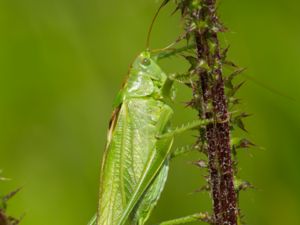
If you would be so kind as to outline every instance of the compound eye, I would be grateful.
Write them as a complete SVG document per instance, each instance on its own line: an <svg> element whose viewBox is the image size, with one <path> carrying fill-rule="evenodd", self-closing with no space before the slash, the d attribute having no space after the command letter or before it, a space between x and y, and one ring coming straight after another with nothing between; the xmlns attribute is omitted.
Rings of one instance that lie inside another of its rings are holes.
<svg viewBox="0 0 300 225"><path fill-rule="evenodd" d="M145 58L142 60L142 64L146 66L148 66L152 63L151 62L149 58Z"/></svg>

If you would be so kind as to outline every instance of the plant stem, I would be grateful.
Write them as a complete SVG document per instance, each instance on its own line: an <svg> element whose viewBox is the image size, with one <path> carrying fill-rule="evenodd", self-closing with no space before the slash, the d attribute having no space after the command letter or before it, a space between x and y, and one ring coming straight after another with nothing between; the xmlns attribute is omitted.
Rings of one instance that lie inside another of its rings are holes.
<svg viewBox="0 0 300 225"><path fill-rule="evenodd" d="M214 224L219 225L237 225L238 210L237 207L237 197L234 186L234 175L230 143L230 129L227 99L225 92L225 88L222 69L223 63L220 44L218 38L218 33L225 30L220 22L216 13L216 0L204 0L192 1L186 0L180 2L183 16L186 22L186 31L191 26L196 24L196 28L193 33L196 42L197 56L197 65L196 72L199 79L193 87L194 94L193 105L198 111L200 119L214 119L214 123L207 125L200 130L200 141L206 144L206 151L209 162L210 184L213 203L214 218Z"/></svg>

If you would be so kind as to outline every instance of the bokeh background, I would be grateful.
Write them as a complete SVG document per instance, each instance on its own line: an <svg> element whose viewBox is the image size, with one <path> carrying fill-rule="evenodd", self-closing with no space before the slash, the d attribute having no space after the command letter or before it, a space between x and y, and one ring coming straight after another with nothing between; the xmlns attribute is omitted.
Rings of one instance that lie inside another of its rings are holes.
<svg viewBox="0 0 300 225"><path fill-rule="evenodd" d="M25 215L21 225L84 225L96 210L100 161L106 141L106 132L112 108L112 103L134 57L145 48L145 40L149 24L160 2L152 0L143 1L137 0L125 1L121 0L0 0L0 167L6 177L13 178L8 182L1 182L0 193L3 194L23 185L23 190L10 202L9 213L15 216ZM241 208L249 225L300 225L300 130L300 27L299 0L251 0L246 1L222 0L219 7L221 18L230 29L229 33L221 36L222 43L231 45L229 57L240 65L248 68L246 74L260 82L260 86L243 76L247 83L238 94L244 100L241 109L255 115L246 121L250 139L265 149L243 150L239 153L241 177L253 183L258 189L241 193ZM194 193L204 183L203 172L191 165L191 161L201 157L196 153L175 160L172 164L167 186L149 224L154 224L160 221L197 212L210 211L211 201L206 193ZM179 15L169 16L175 7L171 5L164 9L157 21L151 41L151 48L163 47L175 39L181 31ZM189 90L179 87L179 95L174 107L176 111L174 124L195 119L195 113L183 108L183 103L190 98ZM162 66L169 72L183 70L186 66L180 56L163 61ZM193 141L192 133L177 138L176 146ZM293 101L283 95L293 97Z"/></svg>

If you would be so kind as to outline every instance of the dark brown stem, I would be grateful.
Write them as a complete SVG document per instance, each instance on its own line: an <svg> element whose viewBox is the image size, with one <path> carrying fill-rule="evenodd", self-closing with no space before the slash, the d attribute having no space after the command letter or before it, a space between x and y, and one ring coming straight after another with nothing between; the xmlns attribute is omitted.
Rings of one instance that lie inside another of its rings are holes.
<svg viewBox="0 0 300 225"><path fill-rule="evenodd" d="M198 90L194 90L194 96L202 95L197 101L200 101L202 107L198 109L200 118L214 119L214 123L208 125L200 130L200 135L203 141L207 142L207 152L209 163L210 183L213 202L214 218L215 225L237 225L238 210L237 207L237 198L234 186L234 176L233 165L231 156L230 137L230 131L229 116L227 106L227 100L224 89L224 83L222 71L222 62L218 37L218 31L217 27L221 27L216 14L216 4L215 0L203 0L198 10L187 10L191 19L199 24L207 23L207 25L197 29L194 33L196 42L199 65L204 62L208 64L208 68L198 68L198 73L199 79L198 86Z"/></svg>

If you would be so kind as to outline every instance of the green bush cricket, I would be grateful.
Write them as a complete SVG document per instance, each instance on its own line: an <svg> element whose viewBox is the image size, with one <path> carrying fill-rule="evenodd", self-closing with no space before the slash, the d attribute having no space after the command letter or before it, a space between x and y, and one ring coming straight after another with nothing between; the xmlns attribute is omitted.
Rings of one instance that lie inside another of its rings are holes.
<svg viewBox="0 0 300 225"><path fill-rule="evenodd" d="M112 117L108 134L108 140L101 171L100 198L97 225L124 225L128 219L134 224L142 225L146 221L157 201L164 186L166 180L171 147L173 142L173 136L177 133L203 125L208 121L196 121L186 126L171 130L170 125L170 121L173 111L170 106L166 103L166 99L171 97L172 93L172 82L156 63L155 59L152 58L150 52L146 51L140 54L136 59L131 68L128 79L123 88L118 95L116 103L117 108L115 110Z"/></svg>
<svg viewBox="0 0 300 225"><path fill-rule="evenodd" d="M114 104L115 108L110 123L107 140L107 144L103 159L101 170L99 204L97 219L93 218L89 224L94 225L123 225L129 223L135 225L141 225L145 224L158 200L166 182L174 135L200 126L205 125L211 121L196 121L187 125L175 129L171 129L170 121L173 114L173 110L168 103L168 99L174 98L174 91L173 84L175 79L167 76L162 70L157 62L164 54L151 55L151 51L147 50L138 55L131 67L127 80L117 96ZM186 50L188 47L177 50L174 50L171 54ZM165 1L161 7L169 1ZM151 31L153 23L152 23L149 34Z"/></svg>

